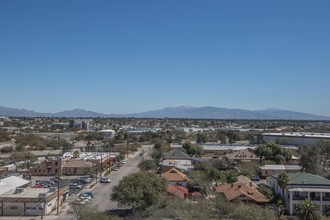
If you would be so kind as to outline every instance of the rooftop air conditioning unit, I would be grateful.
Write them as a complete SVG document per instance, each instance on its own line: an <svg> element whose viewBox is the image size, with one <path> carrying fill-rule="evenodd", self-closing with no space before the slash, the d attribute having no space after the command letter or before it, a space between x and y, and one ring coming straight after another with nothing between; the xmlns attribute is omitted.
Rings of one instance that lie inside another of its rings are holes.
<svg viewBox="0 0 330 220"><path fill-rule="evenodd" d="M39 198L46 198L47 194L48 193L39 193Z"/></svg>
<svg viewBox="0 0 330 220"><path fill-rule="evenodd" d="M22 188L16 188L14 193L16 194L21 193L25 190Z"/></svg>

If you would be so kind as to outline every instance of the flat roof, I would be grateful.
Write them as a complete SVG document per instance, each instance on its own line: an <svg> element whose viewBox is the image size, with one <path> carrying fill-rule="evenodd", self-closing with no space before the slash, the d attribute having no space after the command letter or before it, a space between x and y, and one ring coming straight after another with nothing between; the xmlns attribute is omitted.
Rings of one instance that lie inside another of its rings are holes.
<svg viewBox="0 0 330 220"><path fill-rule="evenodd" d="M330 140L330 133L316 133L298 132L286 132L284 133L264 133L261 135L268 136L279 136L296 137L300 137L317 138L323 138L327 139L328 137Z"/></svg>
<svg viewBox="0 0 330 220"><path fill-rule="evenodd" d="M50 192L49 193L50 189L46 188L22 188L22 192L18 193L17 194L16 189L13 189L8 192L4 193L5 194L0 195L0 198L39 198L39 194L42 193L46 193L46 196L48 196L58 191Z"/></svg>
<svg viewBox="0 0 330 220"><path fill-rule="evenodd" d="M259 168L263 170L264 169L279 170L301 170L302 168L301 166L295 165L266 165L262 166Z"/></svg>
<svg viewBox="0 0 330 220"><path fill-rule="evenodd" d="M15 176L11 176L0 180L0 194L6 193L7 192L11 190L11 189L15 189L16 187L20 187L25 185L31 182L24 179Z"/></svg>

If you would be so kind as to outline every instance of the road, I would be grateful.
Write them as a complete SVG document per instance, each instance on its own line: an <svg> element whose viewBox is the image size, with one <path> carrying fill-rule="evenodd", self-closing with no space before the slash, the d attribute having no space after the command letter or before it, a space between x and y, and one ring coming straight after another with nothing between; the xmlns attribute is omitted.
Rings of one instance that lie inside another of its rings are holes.
<svg viewBox="0 0 330 220"><path fill-rule="evenodd" d="M140 154L144 149L144 157L149 157L151 150L151 146L144 146L144 147L134 154L134 156L125 160L127 161L118 171L114 171L110 173L107 177L111 178L111 183L101 183L96 186L92 191L94 194L93 204L98 206L99 210L102 211L106 211L112 209L116 209L118 208L117 203L109 199L112 192L112 188L117 185L118 185L119 181L125 176L132 173L137 172L139 171L138 164L145 158L141 157Z"/></svg>

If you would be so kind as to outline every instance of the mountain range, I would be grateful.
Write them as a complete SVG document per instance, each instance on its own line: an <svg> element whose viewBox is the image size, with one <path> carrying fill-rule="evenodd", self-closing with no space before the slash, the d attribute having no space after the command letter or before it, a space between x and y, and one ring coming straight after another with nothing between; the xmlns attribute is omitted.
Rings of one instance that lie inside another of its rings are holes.
<svg viewBox="0 0 330 220"><path fill-rule="evenodd" d="M271 108L263 110L255 110L255 111L240 109L234 109L215 107L196 107L186 106L168 107L158 110L148 111L139 113L125 114L105 114L79 109L67 110L56 113L41 113L24 109L8 108L0 106L0 116L32 117L58 117L79 118L114 117L151 118L178 118L213 119L251 119L249 120L257 119L294 120L330 120L330 117L299 112L277 109Z"/></svg>

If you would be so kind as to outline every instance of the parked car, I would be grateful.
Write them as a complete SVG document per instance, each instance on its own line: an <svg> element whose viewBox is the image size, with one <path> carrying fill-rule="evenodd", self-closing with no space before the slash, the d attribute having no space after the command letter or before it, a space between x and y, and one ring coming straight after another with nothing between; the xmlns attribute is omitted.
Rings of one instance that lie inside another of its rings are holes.
<svg viewBox="0 0 330 220"><path fill-rule="evenodd" d="M111 182L110 178L104 177L103 176L100 180L101 183L111 183Z"/></svg>
<svg viewBox="0 0 330 220"><path fill-rule="evenodd" d="M45 186L41 185L36 185L31 188L45 188Z"/></svg>
<svg viewBox="0 0 330 220"><path fill-rule="evenodd" d="M72 189L81 189L82 187L82 186L77 184L76 184L69 185L69 188Z"/></svg>
<svg viewBox="0 0 330 220"><path fill-rule="evenodd" d="M77 197L81 199L86 199L90 200L93 198L89 195L84 193L81 194Z"/></svg>
<svg viewBox="0 0 330 220"><path fill-rule="evenodd" d="M56 176L49 179L52 181L57 182L60 180L63 180L63 177Z"/></svg>
<svg viewBox="0 0 330 220"><path fill-rule="evenodd" d="M118 171L119 169L119 167L115 167L114 170L114 171Z"/></svg>
<svg viewBox="0 0 330 220"><path fill-rule="evenodd" d="M126 163L126 160L122 160L121 163L124 164Z"/></svg>
<svg viewBox="0 0 330 220"><path fill-rule="evenodd" d="M83 193L83 194L88 196L92 198L94 198L94 194L91 192L87 192Z"/></svg>

